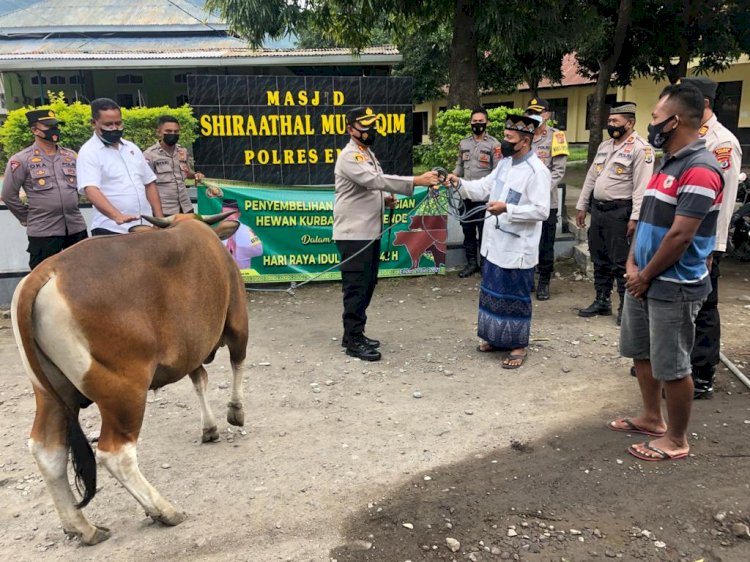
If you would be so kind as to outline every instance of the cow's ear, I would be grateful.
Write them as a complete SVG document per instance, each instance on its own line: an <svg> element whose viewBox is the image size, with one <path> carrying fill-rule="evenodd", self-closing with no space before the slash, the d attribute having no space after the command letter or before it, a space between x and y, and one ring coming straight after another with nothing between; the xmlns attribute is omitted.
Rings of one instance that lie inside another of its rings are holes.
<svg viewBox="0 0 750 562"><path fill-rule="evenodd" d="M153 227L146 225L139 224L129 228L127 232L131 233L154 230L154 227Z"/></svg>
<svg viewBox="0 0 750 562"><path fill-rule="evenodd" d="M221 240L225 240L232 236L236 232L240 225L240 222L235 220L223 220L212 227Z"/></svg>

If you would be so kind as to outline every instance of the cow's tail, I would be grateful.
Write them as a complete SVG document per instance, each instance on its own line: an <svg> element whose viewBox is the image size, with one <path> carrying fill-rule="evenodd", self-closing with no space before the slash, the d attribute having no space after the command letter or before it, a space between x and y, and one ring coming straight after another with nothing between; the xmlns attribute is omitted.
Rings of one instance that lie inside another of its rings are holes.
<svg viewBox="0 0 750 562"><path fill-rule="evenodd" d="M11 315L14 333L27 372L35 385L40 385L55 400L60 404L67 416L68 428L67 442L71 454L76 486L83 499L75 506L82 509L95 497L97 472L95 455L81 427L78 417L78 408L66 402L50 382L42 367L39 357L40 350L35 342L33 326L33 306L37 295L43 286L52 278L54 274L43 275L39 271L24 278L14 292L11 308Z"/></svg>

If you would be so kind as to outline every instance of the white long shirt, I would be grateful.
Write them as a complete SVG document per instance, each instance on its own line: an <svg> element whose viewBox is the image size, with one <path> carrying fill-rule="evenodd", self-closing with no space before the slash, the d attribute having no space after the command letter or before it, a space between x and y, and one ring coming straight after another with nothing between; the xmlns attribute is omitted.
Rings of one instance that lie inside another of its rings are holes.
<svg viewBox="0 0 750 562"><path fill-rule="evenodd" d="M482 179L470 181L461 180L459 192L462 197L476 201L501 201L507 203L507 212L496 216L486 213L481 245L481 255L497 266L507 269L527 269L536 266L538 262L538 249L542 226L542 222L548 218L550 210L550 171L532 151L516 161L509 157L504 158L491 174Z"/></svg>
<svg viewBox="0 0 750 562"><path fill-rule="evenodd" d="M87 186L97 187L113 206L122 213L137 216L144 215L153 215L152 209L146 197L145 186L156 180L156 176L149 166L140 149L134 144L126 140L122 139L118 145L106 146L95 133L80 149L77 164L78 193L84 194ZM135 221L119 225L95 209L91 229L102 228L115 232L127 233L129 228L138 224L144 224L143 220Z"/></svg>

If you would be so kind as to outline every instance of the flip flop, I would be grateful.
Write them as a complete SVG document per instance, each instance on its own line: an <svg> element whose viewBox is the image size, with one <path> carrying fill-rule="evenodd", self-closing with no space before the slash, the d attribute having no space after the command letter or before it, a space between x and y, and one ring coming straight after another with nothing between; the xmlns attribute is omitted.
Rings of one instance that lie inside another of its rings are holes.
<svg viewBox="0 0 750 562"><path fill-rule="evenodd" d="M482 344L479 344L476 349L478 352L483 353L490 353L499 352L503 350L494 347L488 344L487 343L488 347L484 348Z"/></svg>
<svg viewBox="0 0 750 562"><path fill-rule="evenodd" d="M614 420L607 423L607 426L610 430L618 432L633 433L656 437L662 437L666 432L655 432L639 427L629 418L621 418L623 419ZM612 425L618 422L624 423L628 426L625 428L619 428Z"/></svg>
<svg viewBox="0 0 750 562"><path fill-rule="evenodd" d="M628 453L640 460L654 462L677 460L687 458L690 452L681 453L675 455L671 455L660 449L652 446L649 443L645 442L641 445L649 450L660 455L657 457L651 457L644 455L641 453L631 445L627 448Z"/></svg>
<svg viewBox="0 0 750 562"><path fill-rule="evenodd" d="M521 367L524 363L528 353L522 354L510 354L503 360L502 367L504 369L517 369ZM508 364L509 361L516 361L521 360L520 364L512 365Z"/></svg>

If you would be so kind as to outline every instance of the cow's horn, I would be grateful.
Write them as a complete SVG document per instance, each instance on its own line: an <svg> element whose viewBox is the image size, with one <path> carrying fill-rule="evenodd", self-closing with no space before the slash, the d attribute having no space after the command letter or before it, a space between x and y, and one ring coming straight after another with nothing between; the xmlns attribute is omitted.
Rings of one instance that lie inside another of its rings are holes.
<svg viewBox="0 0 750 562"><path fill-rule="evenodd" d="M227 218L237 211L229 211L218 214L210 215L202 215L202 221L208 225L212 225L221 221Z"/></svg>
<svg viewBox="0 0 750 562"><path fill-rule="evenodd" d="M173 224L176 215L173 215L166 218L159 218L146 215L141 215L142 218L147 221L156 226L161 228L165 228Z"/></svg>

